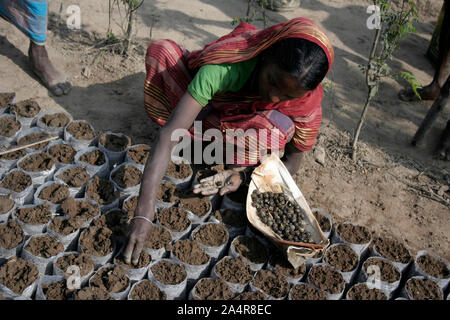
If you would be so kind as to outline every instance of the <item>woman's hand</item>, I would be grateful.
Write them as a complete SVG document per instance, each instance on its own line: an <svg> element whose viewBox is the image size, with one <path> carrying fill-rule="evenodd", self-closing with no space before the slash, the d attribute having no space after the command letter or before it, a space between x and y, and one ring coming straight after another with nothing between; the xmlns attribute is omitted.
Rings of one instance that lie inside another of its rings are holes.
<svg viewBox="0 0 450 320"><path fill-rule="evenodd" d="M152 228L152 224L148 221L144 219L140 218L134 218L131 233L125 250L123 255L125 262L129 264L130 262L134 265L137 264L142 250L144 246L145 242L148 237L150 233Z"/></svg>
<svg viewBox="0 0 450 320"><path fill-rule="evenodd" d="M228 193L236 191L242 183L243 181L239 170L234 170L232 169L223 171L215 175L201 180L200 183L195 185L193 191L195 194L200 193L203 195L210 195L218 193L222 196Z"/></svg>

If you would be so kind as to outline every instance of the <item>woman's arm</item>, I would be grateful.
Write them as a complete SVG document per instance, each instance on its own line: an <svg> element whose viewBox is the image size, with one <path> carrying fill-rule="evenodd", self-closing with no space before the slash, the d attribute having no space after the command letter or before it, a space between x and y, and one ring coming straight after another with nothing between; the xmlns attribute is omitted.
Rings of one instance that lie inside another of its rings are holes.
<svg viewBox="0 0 450 320"><path fill-rule="evenodd" d="M171 140L172 133L177 129L189 129L203 107L199 104L187 91L183 96L163 127L161 128L152 148L145 167L141 184L138 203L134 215L147 218L152 221L154 219L156 196L163 176L168 166L172 149L179 142ZM124 256L126 262L136 264L148 235L151 229L151 223L145 219L139 218L133 220L133 228L125 251Z"/></svg>
<svg viewBox="0 0 450 320"><path fill-rule="evenodd" d="M293 175L298 172L300 168L303 161L304 156L304 152L297 149L292 143L293 142L289 142L286 146L285 149L285 153L283 158L282 159L283 162L286 167L291 175Z"/></svg>

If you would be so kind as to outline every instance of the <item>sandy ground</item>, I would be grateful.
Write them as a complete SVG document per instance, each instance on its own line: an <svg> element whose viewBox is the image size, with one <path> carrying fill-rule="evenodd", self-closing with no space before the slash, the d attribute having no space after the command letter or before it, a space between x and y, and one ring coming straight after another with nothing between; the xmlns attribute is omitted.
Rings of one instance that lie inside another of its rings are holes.
<svg viewBox="0 0 450 320"><path fill-rule="evenodd" d="M307 163L294 177L311 206L328 210L336 221L349 221L366 225L377 233L388 234L403 240L413 253L425 248L450 260L449 240L450 232L449 206L429 198L439 193L440 199L449 199L450 164L435 158L433 154L437 138L450 115L447 107L426 138L423 146L413 148L409 143L432 102L404 103L397 99L397 92L406 84L390 80L384 82L370 110L360 138L362 142L359 161L353 163L349 158L349 144L366 96L364 77L358 67L368 56L374 33L366 28L367 6L370 2L361 0L302 0L300 8L288 13L267 12L269 25L299 16L311 18L325 28L335 47L336 56L333 68L326 80L327 90L323 105L324 118L317 146L325 147L327 155L324 167L315 161L311 152L307 156ZM71 113L75 119L87 119L98 132L109 130L128 134L134 143L151 143L158 128L146 117L143 107L143 85L145 77L144 57L146 48L151 39L170 38L191 50L200 48L205 44L232 30L231 20L235 17L244 17L248 2L241 0L181 0L159 1L147 0L139 10L136 28L136 42L131 56L126 60L110 52L108 47L98 45L105 36L108 24L108 1L72 0L81 10L82 28L79 32L65 28L67 1L50 1L49 27L47 48L54 62L72 77L73 89L69 96L54 97L40 84L29 68L27 60L28 39L12 25L0 19L0 91L15 91L19 100L35 97L45 109L63 109ZM425 55L442 1L417 1L420 11L420 22L417 26L418 32L402 41L401 48L391 64L394 70L404 70L414 73L422 84L429 84L433 75L433 67ZM112 24L114 33L120 36L119 17L115 14Z"/></svg>

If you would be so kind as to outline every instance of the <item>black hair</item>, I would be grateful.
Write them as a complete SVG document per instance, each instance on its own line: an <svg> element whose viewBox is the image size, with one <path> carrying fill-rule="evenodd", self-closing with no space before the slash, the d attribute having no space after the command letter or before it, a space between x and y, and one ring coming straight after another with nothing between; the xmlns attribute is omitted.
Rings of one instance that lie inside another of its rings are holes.
<svg viewBox="0 0 450 320"><path fill-rule="evenodd" d="M283 71L297 78L299 87L311 90L315 89L325 77L329 67L327 57L323 49L318 45L308 40L297 38L287 38L277 42L267 49L265 51L265 56L270 62L274 63Z"/></svg>

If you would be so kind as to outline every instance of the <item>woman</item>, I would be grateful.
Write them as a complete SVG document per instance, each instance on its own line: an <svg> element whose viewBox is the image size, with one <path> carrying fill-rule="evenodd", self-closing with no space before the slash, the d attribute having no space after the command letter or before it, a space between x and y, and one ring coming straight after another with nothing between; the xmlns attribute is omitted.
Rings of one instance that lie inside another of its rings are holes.
<svg viewBox="0 0 450 320"><path fill-rule="evenodd" d="M146 59L147 77L145 85L145 108L150 118L162 126L146 165L142 182L138 204L135 213L133 228L124 256L126 261L136 263L151 228L157 191L170 159L170 152L177 141L171 141L171 134L178 129L188 129L192 135L196 135L192 127L194 120L202 119L202 130L217 128L223 131L227 129L258 130L264 129L269 132L265 139L258 139L259 136L246 138L244 160L234 156L234 162L244 166L227 170L221 174L195 187L194 192L206 195L217 192L222 195L237 190L245 178L245 166L259 161L261 157L260 150L277 151L271 149L271 136L275 127L280 133L277 137L278 149L284 150L284 163L291 173L297 172L304 152L312 149L317 136L321 120L321 104L323 90L320 84L333 63L334 52L330 42L322 30L309 19L298 18L261 30L243 22L229 34L207 45L203 49L189 53L171 40L157 40L149 46ZM241 146L233 137L230 141L225 135L224 139ZM259 148L250 148L255 142Z"/></svg>

